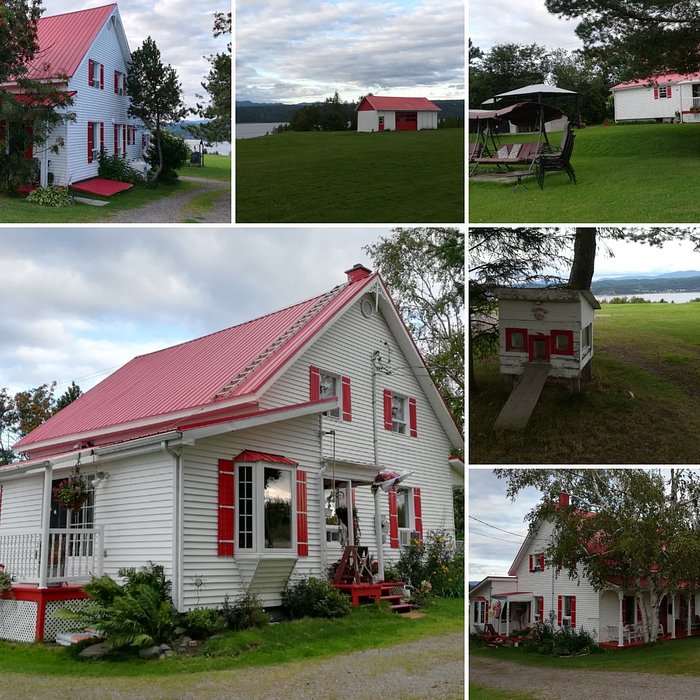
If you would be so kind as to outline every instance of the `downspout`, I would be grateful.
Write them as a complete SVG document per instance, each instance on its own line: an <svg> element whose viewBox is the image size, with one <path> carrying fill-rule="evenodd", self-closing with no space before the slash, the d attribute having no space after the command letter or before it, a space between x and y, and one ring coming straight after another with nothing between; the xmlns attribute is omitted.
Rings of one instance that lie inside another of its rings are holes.
<svg viewBox="0 0 700 700"><path fill-rule="evenodd" d="M377 575L379 581L384 581L384 565L382 524L380 498L380 489L375 488L373 493L374 499L374 517L375 535L377 546L377 562L378 568ZM379 470L378 440L377 417L377 369L375 363L379 352L375 351L372 356L371 362L372 368L371 374L372 384L371 388L372 398L372 419L373 441L373 456L375 468Z"/></svg>
<svg viewBox="0 0 700 700"><path fill-rule="evenodd" d="M319 456L319 463L320 467L319 476L320 486L319 493L320 511L319 515L320 525L319 531L321 532L320 543L321 571L327 573L328 567L325 509L324 486L325 475L327 470L325 463L323 445L323 419L322 414L318 414Z"/></svg>
<svg viewBox="0 0 700 700"><path fill-rule="evenodd" d="M177 610L182 612L183 598L183 586L181 573L182 569L182 550L181 546L182 538L182 477L182 446L176 449L171 448L167 441L162 441L160 446L163 451L172 457L173 461L173 518L172 541L172 579L174 583L174 603Z"/></svg>

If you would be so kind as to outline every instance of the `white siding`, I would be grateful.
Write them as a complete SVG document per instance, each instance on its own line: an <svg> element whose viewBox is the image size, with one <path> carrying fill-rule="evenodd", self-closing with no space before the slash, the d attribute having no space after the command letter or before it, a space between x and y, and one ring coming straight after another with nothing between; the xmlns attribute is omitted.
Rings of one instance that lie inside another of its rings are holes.
<svg viewBox="0 0 700 700"><path fill-rule="evenodd" d="M680 111L681 106L679 85L672 85L672 93L670 98L654 99L654 86L643 86L613 90L614 102L615 121L636 120L663 118L669 119L674 117L676 111Z"/></svg>
<svg viewBox="0 0 700 700"><path fill-rule="evenodd" d="M369 132L378 131L378 118L376 110L363 110L357 112L357 128L358 132Z"/></svg>
<svg viewBox="0 0 700 700"><path fill-rule="evenodd" d="M317 417L311 416L201 440L193 447L185 448L183 460L183 561L182 566L183 604L186 609L200 605L219 605L227 593L234 598L244 593L253 575L258 558L275 558L268 554L259 555L241 554L237 547L234 557L218 557L217 550L218 459L231 459L245 449L282 455L299 463L298 468L307 472L309 556L298 558L293 577L324 576L321 560L321 507L322 495L319 459L319 423ZM266 605L280 605L279 590L277 595L260 596ZM193 583L197 577L202 578L204 584L198 592ZM297 558L296 547L291 556ZM289 552L280 557L289 559Z"/></svg>
<svg viewBox="0 0 700 700"><path fill-rule="evenodd" d="M31 475L21 479L3 481L1 472L0 475L0 483L3 487L2 502L2 509L0 515L0 534L38 529L41 527L41 510L43 475Z"/></svg>
<svg viewBox="0 0 700 700"><path fill-rule="evenodd" d="M392 371L390 376L380 374L377 378L374 410L376 417L379 467L415 472L402 484L422 489L423 530L454 529L451 472L448 460L451 450L449 441L431 408L409 364L392 335L380 311L376 311L368 318L363 317L358 299L338 321L326 329L314 343L263 396L261 402L264 408L306 401L309 397L309 365L318 366L321 370L350 378L352 395L352 420L348 422L329 417L323 417L324 430L335 430L336 461L374 466L372 414L372 354L378 349L385 359L390 351ZM417 438L383 429L383 389L417 399ZM362 530L372 544L373 525L365 519L374 513L369 487L357 491ZM324 454L328 463L333 456L333 440L327 435L324 441ZM391 558L399 555L386 544L385 552ZM388 502L384 498L383 513L388 515Z"/></svg>
<svg viewBox="0 0 700 700"><path fill-rule="evenodd" d="M438 112L432 111L419 111L417 114L417 126L418 130L429 129L438 129Z"/></svg>

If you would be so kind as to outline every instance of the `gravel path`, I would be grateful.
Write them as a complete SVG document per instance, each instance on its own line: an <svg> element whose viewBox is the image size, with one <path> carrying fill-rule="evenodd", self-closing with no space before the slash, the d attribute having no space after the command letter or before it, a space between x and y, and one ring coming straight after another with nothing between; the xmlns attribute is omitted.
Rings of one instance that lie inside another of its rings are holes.
<svg viewBox="0 0 700 700"><path fill-rule="evenodd" d="M357 652L329 659L296 662L269 667L145 678L97 678L33 677L17 674L0 674L0 699L33 700L37 698L119 700L140 698L155 700L273 700L293 698L297 700L376 700L381 697L396 700L424 700L428 698L459 700L464 699L464 634L460 632L437 637L427 637L417 641L388 648Z"/></svg>
<svg viewBox="0 0 700 700"><path fill-rule="evenodd" d="M696 698L700 696L700 678L680 675L659 675L643 673L606 672L584 670L566 670L547 668L535 668L500 660L469 656L469 681L485 687L510 691L526 692L544 700L600 700L607 697L616 700L660 700L670 697Z"/></svg>
<svg viewBox="0 0 700 700"><path fill-rule="evenodd" d="M192 183L197 186L180 193L154 201L148 204L130 210L118 212L106 219L104 223L182 223L186 220L196 220L196 223L231 223L231 192L229 183L210 179L185 176L180 176L180 180ZM221 195L215 199L211 208L207 211L194 216L186 211L186 206L196 195L215 189L222 189Z"/></svg>

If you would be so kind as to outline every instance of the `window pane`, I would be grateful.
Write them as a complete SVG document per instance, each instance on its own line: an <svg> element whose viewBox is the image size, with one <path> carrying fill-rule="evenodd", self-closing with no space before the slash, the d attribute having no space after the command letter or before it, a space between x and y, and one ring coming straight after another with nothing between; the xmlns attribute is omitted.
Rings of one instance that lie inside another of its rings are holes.
<svg viewBox="0 0 700 700"><path fill-rule="evenodd" d="M409 517L409 505L408 492L402 489L397 491L397 510L398 528L410 528Z"/></svg>
<svg viewBox="0 0 700 700"><path fill-rule="evenodd" d="M240 548L249 549L253 547L253 520L252 497L252 466L240 466L238 470L239 471L238 528L238 543Z"/></svg>
<svg viewBox="0 0 700 700"><path fill-rule="evenodd" d="M266 467L264 471L265 476L264 495L265 543L265 548L273 548L292 549L292 504L291 471L282 470Z"/></svg>

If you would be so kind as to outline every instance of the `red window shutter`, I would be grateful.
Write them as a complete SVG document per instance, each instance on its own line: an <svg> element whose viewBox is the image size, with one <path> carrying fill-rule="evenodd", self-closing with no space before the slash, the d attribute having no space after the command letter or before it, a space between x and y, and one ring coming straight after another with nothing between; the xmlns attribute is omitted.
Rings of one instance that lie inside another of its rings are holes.
<svg viewBox="0 0 700 700"><path fill-rule="evenodd" d="M100 121L100 150L104 152L104 123Z"/></svg>
<svg viewBox="0 0 700 700"><path fill-rule="evenodd" d="M123 124L123 138L122 142L123 146L123 152L124 156L126 156L127 150L127 126Z"/></svg>
<svg viewBox="0 0 700 700"><path fill-rule="evenodd" d="M310 366L309 369L309 396L311 401L318 401L320 398L320 371L318 367Z"/></svg>
<svg viewBox="0 0 700 700"><path fill-rule="evenodd" d="M342 417L343 421L351 422L352 418L351 395L351 385L349 377L342 377L341 381L342 395Z"/></svg>
<svg viewBox="0 0 700 700"><path fill-rule="evenodd" d="M672 87L668 85L667 90L666 97L669 98L673 97L672 96Z"/></svg>
<svg viewBox="0 0 700 700"><path fill-rule="evenodd" d="M636 608L636 616L637 622L641 622L642 620L642 614L641 609L639 605L637 605ZM693 600L692 607L693 609L691 614L694 615L694 598Z"/></svg>
<svg viewBox="0 0 700 700"><path fill-rule="evenodd" d="M92 59L89 59L88 64L88 86L92 86L93 75L94 71L94 63Z"/></svg>
<svg viewBox="0 0 700 700"><path fill-rule="evenodd" d="M489 606L486 604L484 604L485 612L485 618L484 622L486 625L489 621Z"/></svg>
<svg viewBox="0 0 700 700"><path fill-rule="evenodd" d="M119 73L115 69L114 74L114 93L118 95L119 83Z"/></svg>
<svg viewBox="0 0 700 700"><path fill-rule="evenodd" d="M414 528L418 535L419 541L423 541L422 509L421 496L421 491L418 487L413 489L414 505Z"/></svg>
<svg viewBox="0 0 700 700"><path fill-rule="evenodd" d="M539 595L538 599L539 617L540 622L544 622L544 597Z"/></svg>
<svg viewBox="0 0 700 700"><path fill-rule="evenodd" d="M93 123L88 121L87 126L87 147L88 163L93 163Z"/></svg>
<svg viewBox="0 0 700 700"><path fill-rule="evenodd" d="M307 475L305 471L297 470L296 479L297 531L297 551L299 556L309 556L308 537L308 511L307 488Z"/></svg>
<svg viewBox="0 0 700 700"><path fill-rule="evenodd" d="M114 154L118 156L118 140L119 126L118 124L114 124L113 128L114 134Z"/></svg>
<svg viewBox="0 0 700 700"><path fill-rule="evenodd" d="M562 616L563 600L563 596L559 595L558 597L557 618L557 622L558 626L562 626Z"/></svg>
<svg viewBox="0 0 700 700"><path fill-rule="evenodd" d="M388 492L389 514L389 524L390 546L393 550L399 548L398 518L397 509L397 499L396 488L394 487Z"/></svg>
<svg viewBox="0 0 700 700"><path fill-rule="evenodd" d="M392 392L385 389L383 394L384 398L383 402L384 410L384 426L386 430L392 430Z"/></svg>
<svg viewBox="0 0 700 700"><path fill-rule="evenodd" d="M571 612L571 626L574 630L576 627L576 596L571 596L571 606L570 604Z"/></svg>
<svg viewBox="0 0 700 700"><path fill-rule="evenodd" d="M544 571L545 565L545 557L544 553L541 553L540 556L540 568L543 572Z"/></svg>
<svg viewBox="0 0 700 700"><path fill-rule="evenodd" d="M409 398L409 419L410 437L417 437L417 402L415 398Z"/></svg>
<svg viewBox="0 0 700 700"><path fill-rule="evenodd" d="M658 87L654 87L654 99L658 99L659 97L658 91Z"/></svg>
<svg viewBox="0 0 700 700"><path fill-rule="evenodd" d="M29 140L27 147L24 153L24 159L31 159L33 156L33 145L32 141L33 135L33 127L30 125L25 125L24 131Z"/></svg>
<svg viewBox="0 0 700 700"><path fill-rule="evenodd" d="M234 557L234 525L235 503L235 477L233 460L221 459L218 462L218 556Z"/></svg>
<svg viewBox="0 0 700 700"><path fill-rule="evenodd" d="M104 65L100 64L100 89L103 90L104 88Z"/></svg>
<svg viewBox="0 0 700 700"><path fill-rule="evenodd" d="M534 568L534 565L533 560L534 556L535 555L531 554L529 556L529 572L533 572Z"/></svg>

